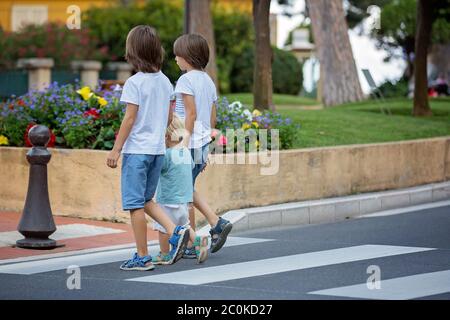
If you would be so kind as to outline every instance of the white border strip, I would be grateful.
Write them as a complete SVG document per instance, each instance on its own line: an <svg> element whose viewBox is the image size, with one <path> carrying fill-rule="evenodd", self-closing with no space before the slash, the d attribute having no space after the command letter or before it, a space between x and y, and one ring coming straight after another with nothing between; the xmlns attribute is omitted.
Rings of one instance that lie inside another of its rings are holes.
<svg viewBox="0 0 450 320"><path fill-rule="evenodd" d="M363 218L367 218L378 217L395 215L400 214L413 212L440 207L446 206L450 206L450 200L445 200L447 201L442 201L424 204L395 209L386 210L373 213L366 214L361 216L353 217L358 219Z"/></svg>

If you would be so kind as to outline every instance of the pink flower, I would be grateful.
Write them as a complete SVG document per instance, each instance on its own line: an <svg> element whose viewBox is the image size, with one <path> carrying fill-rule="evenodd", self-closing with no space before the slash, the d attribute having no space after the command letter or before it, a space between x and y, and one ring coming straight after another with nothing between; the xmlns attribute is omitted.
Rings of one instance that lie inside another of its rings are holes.
<svg viewBox="0 0 450 320"><path fill-rule="evenodd" d="M223 136L223 134L220 138L219 137L218 144L222 146L227 144L227 140L226 136Z"/></svg>

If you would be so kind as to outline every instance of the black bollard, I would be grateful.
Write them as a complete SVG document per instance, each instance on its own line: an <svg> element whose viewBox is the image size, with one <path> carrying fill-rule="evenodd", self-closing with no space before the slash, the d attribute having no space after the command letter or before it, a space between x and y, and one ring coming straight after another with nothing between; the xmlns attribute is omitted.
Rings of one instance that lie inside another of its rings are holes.
<svg viewBox="0 0 450 320"><path fill-rule="evenodd" d="M51 157L51 153L47 150L46 146L50 139L50 132L47 127L40 125L35 125L30 130L28 136L33 147L27 154L27 160L30 164L30 171L28 188L26 200L22 216L17 230L26 238L17 241L16 245L21 248L40 249L51 249L58 246L55 240L47 238L57 230L54 222L49 200L47 173L47 165Z"/></svg>

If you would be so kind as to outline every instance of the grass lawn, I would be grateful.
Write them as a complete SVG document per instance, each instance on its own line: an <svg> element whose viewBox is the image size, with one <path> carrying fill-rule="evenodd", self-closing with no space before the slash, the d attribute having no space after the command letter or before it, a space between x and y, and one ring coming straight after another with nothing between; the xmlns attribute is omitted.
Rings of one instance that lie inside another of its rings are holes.
<svg viewBox="0 0 450 320"><path fill-rule="evenodd" d="M278 94L273 94L273 101L276 106L281 105L300 106L304 106L319 105L320 103L313 99L309 98L296 96L292 95ZM230 103L236 101L240 101L243 105L253 106L253 95L250 93L233 93L231 94L223 94L227 98Z"/></svg>
<svg viewBox="0 0 450 320"><path fill-rule="evenodd" d="M388 116L381 113L379 106L375 101L368 101L361 103L344 105L320 110L302 110L293 106L282 106L276 103L278 112L285 116L290 117L294 122L302 124L299 133L299 140L294 148L316 147L327 146L407 140L443 136L450 136L450 99L446 98L430 99L430 103L434 116L426 118L411 117L412 105L412 100L404 99L388 100L386 104L390 106L392 115Z"/></svg>

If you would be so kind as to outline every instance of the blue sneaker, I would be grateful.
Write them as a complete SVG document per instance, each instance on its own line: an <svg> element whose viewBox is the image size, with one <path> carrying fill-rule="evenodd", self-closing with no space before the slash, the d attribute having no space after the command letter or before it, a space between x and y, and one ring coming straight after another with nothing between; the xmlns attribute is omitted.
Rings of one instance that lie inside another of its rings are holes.
<svg viewBox="0 0 450 320"><path fill-rule="evenodd" d="M196 259L197 257L196 252L194 247L189 247L191 248L186 248L182 257L182 258L187 259Z"/></svg>
<svg viewBox="0 0 450 320"><path fill-rule="evenodd" d="M171 257L171 259L168 264L171 264L175 263L180 259L181 259L186 248L187 244L189 240L189 231L187 228L180 226L176 226L172 235L169 240L169 242L171 246L172 247L170 252L169 253Z"/></svg>
<svg viewBox="0 0 450 320"><path fill-rule="evenodd" d="M132 259L130 259L124 262L120 267L121 270L130 271L134 270L141 271L145 271L152 270L154 269L154 265L152 263L152 258L150 255L142 257L141 257L137 255L139 254L135 253Z"/></svg>
<svg viewBox="0 0 450 320"><path fill-rule="evenodd" d="M216 226L209 231L209 232L211 236L211 253L212 253L216 252L222 248L226 241L228 235L232 229L233 226L232 223L227 220L220 217L219 216L219 220Z"/></svg>

